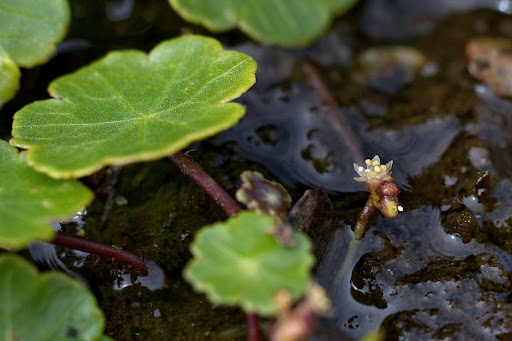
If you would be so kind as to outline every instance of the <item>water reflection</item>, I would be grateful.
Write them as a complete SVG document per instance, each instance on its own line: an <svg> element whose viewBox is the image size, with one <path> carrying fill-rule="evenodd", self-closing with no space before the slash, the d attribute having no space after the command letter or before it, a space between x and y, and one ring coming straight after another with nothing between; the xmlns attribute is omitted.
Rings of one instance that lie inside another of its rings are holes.
<svg viewBox="0 0 512 341"><path fill-rule="evenodd" d="M333 277L339 269L352 236L348 227L338 230L331 239L317 273L318 281L327 288L337 310L335 324L352 337L360 338L369 330L381 325L387 327L388 336L393 333L414 339L434 337L450 324L461 324L456 330L459 338L469 337L483 339L511 330L507 322L501 323L494 317L491 324L497 328L490 330L480 316L493 316L494 312L502 315L505 309L499 298L491 293L500 290L508 280L508 273L512 268L512 256L496 247L480 244L474 239L466 244L459 238L445 232L439 217L440 210L424 207L409 211L391 220L378 219L375 227L371 228L359 246L350 269L338 284ZM413 328L403 330L403 326L413 324Z"/></svg>

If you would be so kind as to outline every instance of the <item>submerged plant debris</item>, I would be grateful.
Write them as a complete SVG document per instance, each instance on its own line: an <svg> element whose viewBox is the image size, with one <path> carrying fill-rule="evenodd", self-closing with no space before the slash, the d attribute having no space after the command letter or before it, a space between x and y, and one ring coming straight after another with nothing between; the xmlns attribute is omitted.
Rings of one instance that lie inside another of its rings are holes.
<svg viewBox="0 0 512 341"><path fill-rule="evenodd" d="M510 1L432 1L426 2L365 0L348 15L337 20L328 33L308 48L292 50L258 45L237 32L215 35L226 47L246 53L258 61L257 84L238 102L246 106L246 116L232 129L194 146L190 155L233 195L240 184L239 176L245 169L257 170L268 179L283 183L296 202L306 189L323 187L332 200L337 228L327 248L316 251L324 256L315 275L332 300L334 313L330 321L337 332L356 340L382 325L387 339L509 339L512 335L512 290L510 275L512 271L512 101L498 96L490 87L468 74L465 46L475 35L512 39ZM140 278L116 264L93 257L58 249L68 267L83 278L97 296L107 318L107 334L115 339L189 340L194 339L244 339L242 312L213 306L202 296L193 293L180 277L181 269L190 256L187 248L196 229L225 217L215 204L169 162L158 161L124 168L117 175L97 181L91 177L85 181L96 190L96 199L83 215L82 222L63 224L67 232L82 229L85 236L136 252L160 265L167 275L164 287L149 289ZM45 98L48 81L95 59L111 49L138 48L147 51L158 42L179 35L182 29L195 33L207 33L203 28L185 23L162 1L130 1L124 16L106 7L103 1L71 0L73 17L68 38L60 45L57 57L43 67L24 71L20 94L3 107L0 122L1 138L9 139L12 114L29 101ZM361 155L380 155L383 160L393 160L393 179L400 189L400 201L405 211L390 221L378 215L359 245L347 276L337 285L332 284L353 234L350 230L368 196L362 184L353 181L353 163L365 162L352 155L345 137L341 136L299 65L304 58L317 68L353 133L359 138ZM422 55L422 62L399 87L387 88L385 68L377 79L358 63L358 57L375 48L405 46ZM376 87L366 80L384 80Z"/></svg>

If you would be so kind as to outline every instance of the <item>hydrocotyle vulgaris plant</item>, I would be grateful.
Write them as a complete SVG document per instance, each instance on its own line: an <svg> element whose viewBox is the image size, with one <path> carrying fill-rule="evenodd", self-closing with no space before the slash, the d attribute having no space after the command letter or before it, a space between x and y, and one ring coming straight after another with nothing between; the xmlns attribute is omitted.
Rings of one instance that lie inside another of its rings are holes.
<svg viewBox="0 0 512 341"><path fill-rule="evenodd" d="M235 124L244 113L244 108L236 103L226 103L241 94L254 84L256 64L253 59L244 54L232 51L225 51L215 39L190 35L162 42L148 55L140 51L129 51L115 52L102 59L71 74L60 78L50 84L49 91L56 98L29 104L15 114L11 141L11 145L29 149L24 154L24 160L38 171L42 171L55 178L74 178L87 175L106 165L115 165L160 158L175 153L192 142L214 134ZM108 246L97 244L93 249L86 247L89 252L95 250L110 257L127 260L126 264L134 264L139 272L146 273L147 266L133 255L123 254ZM54 242L62 245L85 246L80 241L58 233Z"/></svg>
<svg viewBox="0 0 512 341"><path fill-rule="evenodd" d="M322 288L315 284L311 285L310 271L314 261L310 248L310 241L303 233L293 230L284 220L292 199L281 184L264 179L260 173L246 170L241 174L242 184L236 194L237 199L246 205L252 212L244 211L225 222L202 228L191 245L191 250L194 257L186 266L184 276L197 290L206 293L210 301L216 303L241 306L250 317L257 313L267 317L278 315L275 325L271 330L271 340L282 340L285 334L288 340L299 340L311 334L316 328L317 316L328 312L330 304ZM250 319L248 319L249 340L261 340L251 334ZM293 303L305 294L307 298L292 309ZM323 304L311 302L311 297L321 298ZM202 173L197 168L193 174Z"/></svg>
<svg viewBox="0 0 512 341"><path fill-rule="evenodd" d="M354 163L354 169L359 176L353 179L363 183L370 193L369 197L358 217L354 230L354 238L350 243L344 259L335 277L334 283L339 283L343 278L347 272L360 242L368 228L368 223L378 209L384 216L389 219L397 216L399 212L403 211L403 207L399 205L398 198L399 191L398 187L393 181L391 172L393 161L390 161L386 164L381 164L379 155L375 155L373 159L365 159L365 167Z"/></svg>
<svg viewBox="0 0 512 341"><path fill-rule="evenodd" d="M82 283L61 273L53 272L39 274L35 267L20 257L5 252L0 255L0 336L1 340L68 340L72 338L79 340L107 340L103 335L105 320L101 311L97 305L94 297ZM74 180L56 180L35 171L24 162L24 153L19 154L17 150L0 139L0 249L19 250L27 247L28 243L36 239L51 240L55 233L49 222L65 218L80 210L92 200L92 192L79 182Z"/></svg>
<svg viewBox="0 0 512 341"><path fill-rule="evenodd" d="M252 210L260 214L249 220L257 225L271 218L274 223L263 224L267 227L262 235L267 239L272 236L270 245L264 250L267 255L281 252L283 247L289 248L298 246L299 242L295 237L297 233L288 225L283 223L287 211L291 203L291 198L285 189L280 184L266 180L257 172L246 171L241 174L242 184L236 194L242 203L248 204ZM212 197L229 217L238 217L243 211L227 192L223 189L197 164L180 152L169 157L178 167ZM235 291L238 298L225 299L214 292L216 288L205 284L204 274L200 270L197 275L194 271L191 276L193 285L200 291L212 292L214 302L219 301L226 304L240 304L244 302L250 306L255 304L266 306L275 309L277 302L270 302L269 297L277 293L271 288L263 289L264 295L258 295L246 303L246 294ZM259 328L259 315L251 310L246 312L247 331L249 340L263 340ZM223 227L229 229L226 224L237 226L236 228L238 233L244 232L239 223L230 223L234 218L225 223L214 224L220 231ZM206 259L206 263L215 258L216 253L211 257L204 257L203 252L208 255L211 250L200 248L198 252L200 261ZM283 280L283 285L289 285L296 286L301 284L294 275L289 278L290 283ZM303 267L302 278L307 278L311 267ZM219 268L231 267L231 265L222 266L222 262L211 262L217 264L211 270ZM300 254L307 259L312 256L309 251L306 255L303 250ZM265 284L252 282L251 286L255 289L261 284L263 288ZM259 263L261 255L255 254L253 261ZM233 240L234 248L239 247L240 240ZM230 260L233 264L237 264L237 260ZM221 281L232 281L226 277ZM217 281L216 285L223 285ZM210 237L206 240L214 240ZM272 276L272 270L268 271ZM248 282L243 278L242 282ZM263 219L257 218L262 215Z"/></svg>
<svg viewBox="0 0 512 341"><path fill-rule="evenodd" d="M139 51L129 51L112 53L105 58L68 76L61 77L50 85L50 92L56 99L32 103L15 114L11 144L30 149L22 153L23 160L38 170L43 171L57 178L73 178L91 173L105 165L127 163L144 160L150 160L175 153L192 142L214 134L236 123L244 113L244 107L235 103L225 103L240 95L254 83L256 64L249 56L233 51L224 51L218 42L213 39L197 36L185 36L162 43L148 55ZM83 243L58 233L57 238L63 244L79 248ZM50 227L45 225L44 231L47 235L37 236L47 240L54 234ZM49 179L46 175L37 173L29 168L33 173ZM15 154L15 149L4 144Z"/></svg>
<svg viewBox="0 0 512 341"><path fill-rule="evenodd" d="M142 122L143 142L145 137L144 130L146 126L155 123L153 120L156 116L163 113L158 112L145 116L147 113L146 107L142 105L144 112L136 112L141 107L137 107L141 102L142 97L138 97L132 102L128 101L124 101L127 88L129 95L133 95L134 91L130 91L130 84L145 85L144 90L153 89L154 82L148 85L140 81L140 78L132 77L129 79L121 79L114 77L107 77L113 75L134 76L126 71L132 71L137 72L136 63L129 63L123 64L124 59L119 56L122 54L116 55L119 59L112 57L115 53L109 56L117 62L106 66L105 69L99 68L88 74L85 72L82 73L83 78L74 78L75 83L71 82L61 87L55 81L50 88L52 95L62 102L55 107L53 109L51 105L38 107L35 103L30 112L26 115L19 114L16 118L18 121L14 123L13 135L14 137L11 143L19 147L26 148L29 150L22 153L25 161L27 156L31 155L36 149L40 148L47 151L56 145L51 143L60 137L64 137L64 148L59 151L69 148L80 146L80 148L73 150L77 155L92 150L107 149L109 142L107 138L100 141L91 141L90 137L95 135L90 132L97 133L103 137L107 136L109 132L116 133L120 130L134 128L133 130L137 132L137 123L133 126L121 124L126 122L122 120L109 120L113 118L112 111L116 113L117 110L125 105L131 109L135 109L131 112L138 115ZM243 89L237 94L233 93L225 95L225 91L230 92L229 86L224 86L227 84L234 87L239 86L243 88L245 83L246 88L250 87L254 81L254 75L255 63L248 57L239 53L238 57L243 56L248 63L244 65L243 63L234 65L233 69L215 77L215 69L219 69L219 64L215 65L216 60L203 60L203 63L197 64L190 63L194 67L187 67L196 71L204 71L203 66L214 64L214 67L206 70L209 76L213 76L213 79L200 79L196 82L193 77L189 78L186 72L187 66L184 72L175 72L171 74L178 76L172 79L173 84L166 84L170 86L164 90L177 89L179 94L185 94L185 100L178 105L184 104L186 108L185 112L195 112L187 106L198 103L203 104L208 101L202 102L206 94L214 94L219 96L217 104L230 113L235 113L231 118L235 117L234 122L228 124L217 119L211 121L220 125L226 124L226 128L229 124L234 124L240 116L241 107L235 104L228 106L222 106L229 100L236 97L247 89ZM45 160L40 163L32 161L26 162L38 170L48 173L57 178L75 178L94 171L90 169L85 171L85 173L80 173L75 169L59 170L58 167L53 168L47 164L48 168L45 171L45 166L38 167L53 156L45 155L38 160ZM200 123L204 123L205 119L197 116L197 122L194 120L185 122L186 125L193 126L190 130L191 134L187 135L181 139L185 145L191 142L210 135L223 128L213 124L202 130L197 127ZM140 159L116 159L117 155L106 155L98 167L111 164L128 163L137 161ZM110 115L107 121L95 121L93 117L85 115L79 116L89 110L106 115ZM188 58L191 56L186 53L194 50L193 46L190 50L185 49L183 55L185 55L182 61L175 64L171 62L169 65L174 66L182 66L186 64L183 60L197 62L194 58ZM78 332L74 329L70 329L68 335L70 337L79 339L83 334ZM145 155L140 160L153 159L158 157L153 155L146 150L141 153ZM27 132L36 131L34 135L15 134L16 129ZM103 110L106 107L98 106L93 102L100 102L103 101L107 102L107 108L113 111ZM188 89L190 84L194 89L194 85L204 85L198 92L194 93L193 89ZM81 86L89 83L93 83L94 80L99 81L94 84L93 89ZM161 133L161 130L147 135L152 138ZM187 94L198 95L197 97L186 97L188 90L193 90ZM106 69L109 74L105 77L101 77L102 73ZM123 139L114 139L117 144L125 142ZM237 77L241 75L249 77L241 77L242 81L237 83ZM113 69L112 65L120 64L121 68ZM149 79L154 81L155 77L147 76L143 79ZM120 91L116 87L120 82L122 85ZM53 232L45 226L47 234ZM110 90L108 96L103 96L107 91L104 90ZM208 107L205 111L212 112L212 108ZM183 83L187 84L184 89L180 88ZM175 98L180 97L173 93L170 95ZM219 79L228 82L224 84L218 81ZM49 111L38 111L43 107ZM71 155L60 155L61 159ZM88 154L88 156L94 159L94 154ZM78 160L70 160L69 164L76 162ZM197 108L197 113L205 107ZM156 146L150 146L147 150L151 150ZM75 111L66 111L70 108L77 110ZM186 74L185 79L181 78L182 74ZM202 53L197 54L204 56L209 54ZM153 97L148 99L146 95L146 101L150 101ZM85 68L78 71L77 73L83 72ZM172 152L166 150L165 155ZM133 145L130 140L127 145ZM45 206L51 206L46 201ZM97 85L104 85L103 89ZM114 128L109 130L110 124ZM58 233L57 238L63 235ZM66 107L63 102L70 105ZM180 149L175 144L174 148ZM221 60L220 64L227 60ZM254 66L251 74L251 66ZM178 80L178 84L175 88L176 82ZM220 70L224 66L226 65L221 65ZM30 120L37 117L34 121ZM131 130L129 134L133 135ZM161 104L166 101L162 100ZM198 135L193 136L196 132ZM182 131L178 129L178 133ZM117 138L120 136L112 136ZM60 172L60 176L56 174ZM178 49L177 53L181 52ZM161 149L160 152L164 155ZM227 53L223 56L226 57ZM21 122L22 124L16 125ZM35 143L31 142L38 141ZM78 87L73 86L78 85Z"/></svg>
<svg viewBox="0 0 512 341"><path fill-rule="evenodd" d="M367 228L368 221L377 209L387 218L394 218L399 212L403 211L403 207L399 205L398 198L399 191L398 187L393 181L391 174L391 170L393 161L390 161L386 164L381 164L379 156L375 155L373 159L365 159L366 168L354 163L354 168L359 176L353 179L363 183L370 193L369 198L358 217L354 230L355 240L361 240Z"/></svg>
<svg viewBox="0 0 512 341"><path fill-rule="evenodd" d="M14 126L12 143L19 147L28 148L24 155L37 155L37 148L42 155L36 162L37 156L29 162L33 167L41 171L46 172L55 177L70 178L82 176L99 168L105 165L110 164L128 163L138 161L137 157L144 155L140 160L157 158L157 156L151 154L152 149L157 147L149 145L148 149L144 150L134 159L127 158L123 160L124 154L117 160L118 155L106 155L95 169L80 170L81 166L85 168L88 167L79 164L77 168L69 168L63 171L45 162L52 158L52 153L45 155L41 150L48 151L54 148L59 151L53 155L59 154L65 150L75 148L73 152L76 155L85 154L93 160L97 154L87 152L100 149L103 151L109 147L110 141L114 140L118 145L123 139L113 135L121 130L128 130L127 135L134 135L132 132L141 130L144 143L146 137L154 137L157 135L163 135L160 130L146 135L145 127L151 125L158 126L153 120L156 116L163 114L161 112L153 113L156 115L148 114L145 105L140 105L142 97L138 97L133 101L124 101L135 93L129 88L131 83L143 84L142 89L148 91L152 90L155 82L153 77L142 77L145 79L149 79L154 82L150 84L145 84L136 76L138 63L124 60L121 53L108 56L115 61L108 65L106 61L100 68L101 61L94 64L99 67L95 70L92 66L88 71L91 73L86 73L85 68L78 71L83 78L77 77L73 79L69 76L67 85L62 83L58 84L58 80L50 86L50 91L56 100L44 101L48 106L43 105L42 102L36 103L29 109L25 108L17 114ZM178 90L179 94L185 94L185 103L179 103L178 106L184 104L183 106L190 110L189 104L192 105L198 103L205 104L195 100L204 100L203 95L214 92L218 95L223 95L227 87L223 84L215 83L218 79L215 76L213 82L207 81L207 89L199 88L199 97L194 97L195 92L187 93L189 85L204 85L204 82L200 81L195 82L193 78L189 79L186 74L185 88L181 89L179 85L175 86L177 80L178 82L182 80L180 72L172 72L173 75L179 74L176 78L173 78L173 84L168 84L167 90ZM107 121L97 120L93 117L85 114L87 110L99 112L104 115L109 115ZM199 131L191 129L192 133L179 141L187 144L202 137L198 136L190 137ZM175 64L171 63L172 67L176 65L182 66L191 60L187 54L191 50L195 50L192 46L189 50L185 49L183 55L185 55L182 61ZM114 115L118 109L124 105L130 110L123 112L124 115L121 120L116 121ZM134 120L140 119L142 122L142 127L136 126L141 122L137 122L133 125L129 122L130 114L139 114ZM113 137L109 142L109 138L92 141L88 138L92 136L96 137L94 133L99 133L102 137ZM193 65L195 70L203 71L202 66L207 65L211 65L207 59L206 61L199 65ZM238 74L245 65L237 64L230 72ZM227 72L218 77L220 78L225 77L229 79L229 84L233 85L233 76ZM193 120L184 123L192 126L205 120L199 117L197 121ZM76 166L79 160L75 159L68 159L68 165ZM229 96L220 99L219 103L214 104L223 105L225 101L229 101ZM106 107L101 106L96 107L94 102L101 102L105 100ZM61 145L59 150L58 143L54 144L54 142L60 138L64 138L59 141L63 143L64 147ZM131 79L121 79L114 77L120 75L127 76ZM169 148L164 154L160 149L160 156L172 153ZM132 141L128 140L126 146L138 145ZM92 89L81 85L86 85L90 83L95 83ZM216 132L207 132L206 134L203 130L203 137ZM61 154L60 157L66 159L71 154L65 155ZM212 69L208 69L208 76L212 76ZM252 61L255 69L255 64L250 58L246 58L249 62ZM143 107L143 112L138 112L139 107ZM112 65L121 66L116 69ZM130 75L127 70L134 71ZM71 108L76 111L66 111ZM150 58L153 57L153 53L150 53ZM234 103L231 109L237 106ZM166 100L162 98L161 104ZM105 72L106 77L101 77L105 75L101 72ZM180 149L175 144L174 148ZM109 96L103 96L106 92ZM37 132L31 136L31 132ZM59 101L63 101L58 104L55 104ZM250 71L246 73L250 76ZM173 96L174 100L178 96ZM111 110L101 110L106 108ZM27 109L25 113L20 113ZM24 134L24 132L29 132L29 134ZM32 118L36 118L35 120L31 121ZM214 130L219 128L215 126ZM196 107L197 111L201 110ZM206 55L202 53L198 55ZM42 108L47 110L39 110ZM192 97L187 97L188 94ZM163 117L156 117L158 119ZM86 173L79 173L82 171Z"/></svg>

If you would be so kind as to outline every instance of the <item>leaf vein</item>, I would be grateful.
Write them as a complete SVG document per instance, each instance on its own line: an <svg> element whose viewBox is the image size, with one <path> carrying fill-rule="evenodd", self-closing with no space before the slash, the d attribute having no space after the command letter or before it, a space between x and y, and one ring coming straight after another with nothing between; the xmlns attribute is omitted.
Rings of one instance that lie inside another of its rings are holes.
<svg viewBox="0 0 512 341"><path fill-rule="evenodd" d="M186 101L187 103L191 100L196 99L199 95L203 93L206 88L213 82L220 78L225 76L232 72L235 69L239 67L239 66L248 62L248 60L243 60L238 63L227 70L223 73L215 77L204 83L202 87L190 98Z"/></svg>
<svg viewBox="0 0 512 341"><path fill-rule="evenodd" d="M129 119L116 121L107 121L88 123L59 123L37 124L24 124L26 125L21 124L16 127L22 128L31 127L55 127L76 126L100 126L112 124L119 124L132 121L140 120L140 118L133 118Z"/></svg>
<svg viewBox="0 0 512 341"><path fill-rule="evenodd" d="M95 70L93 74L103 83L106 87L120 102L124 104L126 108L130 110L132 113L140 118L143 118L143 116L135 111L135 110L129 103L117 90L104 76L97 71Z"/></svg>

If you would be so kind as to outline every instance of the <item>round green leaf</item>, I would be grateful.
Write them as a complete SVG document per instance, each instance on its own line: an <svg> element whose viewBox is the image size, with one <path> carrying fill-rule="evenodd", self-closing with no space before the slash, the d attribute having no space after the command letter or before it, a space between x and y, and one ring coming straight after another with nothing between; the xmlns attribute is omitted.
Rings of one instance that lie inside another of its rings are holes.
<svg viewBox="0 0 512 341"><path fill-rule="evenodd" d="M64 37L70 20L70 12L67 0L47 0L43 1L25 0L0 0L0 44L7 53L19 66L26 67L32 67L46 62L55 52L57 43Z"/></svg>
<svg viewBox="0 0 512 341"><path fill-rule="evenodd" d="M25 0L0 0L0 108L9 100L13 98L19 87L20 72L18 66L27 67L27 68L44 63L49 60L55 52L57 44L65 35L70 19L70 12L67 0L47 0L43 1Z"/></svg>
<svg viewBox="0 0 512 341"><path fill-rule="evenodd" d="M82 340L97 340L101 338L105 324L103 314L96 304L95 297L79 282L61 273L51 272L39 274L35 267L19 256L4 253L0 258L0 340L7 340L39 341Z"/></svg>
<svg viewBox="0 0 512 341"><path fill-rule="evenodd" d="M55 234L50 221L66 218L80 210L92 200L93 195L91 191L79 182L70 180L55 180L43 174L37 173L24 162L24 152L20 156L16 149L10 146L4 141L0 139L0 248L19 249L27 246L27 244L35 239L48 240Z"/></svg>
<svg viewBox="0 0 512 341"><path fill-rule="evenodd" d="M254 39L266 43L287 46L299 46L308 44L326 30L333 16L347 10L355 4L358 0L260 0L256 1L208 0L168 0L173 8L188 21L201 24L215 32L228 30L238 26L241 30Z"/></svg>
<svg viewBox="0 0 512 341"><path fill-rule="evenodd" d="M158 159L178 151L193 142L215 134L237 123L244 113L244 108L240 104L227 102L238 97L255 83L256 62L248 56L234 51L224 51L217 40L199 36L188 35L161 43L148 54L138 51L112 52L102 59L71 74L60 78L50 84L49 91L52 96L58 98L32 103L15 114L11 144L28 149L27 162L37 169L57 178L81 177L90 174L106 165L119 164Z"/></svg>
<svg viewBox="0 0 512 341"><path fill-rule="evenodd" d="M202 229L197 233L194 241L191 246L191 251L194 257L187 265L184 271L184 276L198 291L206 293L211 302L230 305L239 305L247 312L253 312L266 316L273 316L276 312L275 294L281 289L289 290L295 300L300 298L305 292L310 282L310 271L314 261L310 251L311 244L308 238L302 233L294 231L295 237L298 242L296 247L287 247L278 243L271 231L275 221L269 216L246 211L231 219Z"/></svg>
<svg viewBox="0 0 512 341"><path fill-rule="evenodd" d="M19 87L20 71L15 63L0 46L0 109L4 103L13 98L17 91Z"/></svg>

